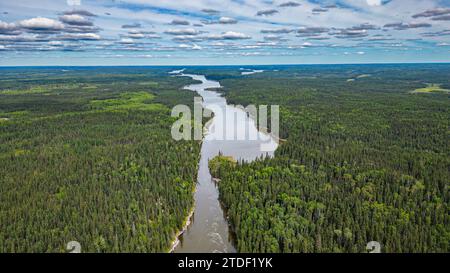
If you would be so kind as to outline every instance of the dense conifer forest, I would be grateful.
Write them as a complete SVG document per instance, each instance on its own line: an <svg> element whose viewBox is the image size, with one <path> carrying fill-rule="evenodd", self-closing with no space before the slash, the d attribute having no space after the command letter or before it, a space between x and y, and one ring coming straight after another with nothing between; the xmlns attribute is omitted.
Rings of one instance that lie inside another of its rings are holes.
<svg viewBox="0 0 450 273"><path fill-rule="evenodd" d="M229 157L216 157L209 164L213 176L217 178L220 196L236 236L236 247L239 252L365 252L368 241L380 241L383 252L450 252L450 169L449 117L450 64L412 64L408 65L271 66L249 67L265 71L243 76L239 67L188 67L187 73L203 74L225 86L220 90L231 104L280 104L280 129L282 141L273 158L262 158L251 163L237 162ZM173 141L169 131L175 119L169 115L175 104L193 104L195 93L181 89L192 81L186 77L172 77L167 74L174 68L161 67L69 68L0 68L0 252L65 252L68 241L79 241L83 252L167 252L192 207L201 142L195 141Z"/></svg>
<svg viewBox="0 0 450 273"><path fill-rule="evenodd" d="M169 77L165 69L68 68L64 69L49 68L17 69L2 69L0 76L0 252L65 252L67 243L74 240L80 242L83 252L168 252L176 232L184 225L185 218L193 204L193 192L196 181L200 144L196 141L176 142L171 139L170 129L174 119L170 117L170 108L177 103L192 104L194 93L180 90L188 82L187 78Z"/></svg>
<svg viewBox="0 0 450 273"><path fill-rule="evenodd" d="M265 72L242 77L238 72L220 68L203 72L220 81L225 87L223 91L229 102L242 105L255 104L279 104L281 108L281 137L287 141L281 143L273 159L262 159L249 164L241 163L236 165L225 158L216 158L210 164L213 175L221 179L219 186L221 199L227 209L231 224L237 236L237 249L241 252L365 252L368 241L380 241L383 252L450 252L450 172L449 113L450 65L349 65L340 66L263 67ZM431 84L440 85L439 91L421 92Z"/></svg>

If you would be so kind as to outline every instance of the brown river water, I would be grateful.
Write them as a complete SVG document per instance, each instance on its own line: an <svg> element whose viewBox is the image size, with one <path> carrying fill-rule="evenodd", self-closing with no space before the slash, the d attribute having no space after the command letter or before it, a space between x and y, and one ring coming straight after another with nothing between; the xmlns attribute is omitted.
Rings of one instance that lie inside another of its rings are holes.
<svg viewBox="0 0 450 273"><path fill-rule="evenodd" d="M236 252L233 242L233 237L229 227L226 215L219 201L219 194L217 186L210 174L207 161L221 153L226 156L231 156L238 160L252 161L261 156L273 156L278 144L270 135L259 132L253 119L248 116L243 110L227 104L226 99L217 92L206 90L210 88L220 88L221 86L219 82L206 79L204 75L183 74L183 70L172 72L173 75L190 77L203 83L189 85L184 88L196 92L203 98L203 107L210 110L214 113L214 117L209 123L202 144L198 173L198 182L195 194L195 205L194 212L186 229L179 237L179 241L173 252L178 253L228 253ZM264 143L264 148L260 145Z"/></svg>

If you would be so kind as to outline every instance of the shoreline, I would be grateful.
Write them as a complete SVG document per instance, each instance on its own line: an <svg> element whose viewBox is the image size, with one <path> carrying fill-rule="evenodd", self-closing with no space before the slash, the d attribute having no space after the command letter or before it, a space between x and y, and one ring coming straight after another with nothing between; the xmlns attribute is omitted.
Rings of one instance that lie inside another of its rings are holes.
<svg viewBox="0 0 450 273"><path fill-rule="evenodd" d="M175 238L171 243L171 247L168 252L169 253L173 253L178 246L180 242L180 238L187 230L192 222L192 218L194 214L195 210L195 198L194 198L192 207L191 208L185 220L183 227L176 233ZM185 75L181 73L183 73L185 69L169 72L169 74L174 74L174 76L183 76ZM203 145L204 137L207 133L207 129L204 128L202 140L200 140L200 144ZM197 190L197 185L198 181L196 181L196 184L193 192L194 197ZM186 88L190 85L188 85L182 88L185 90L193 90ZM207 124L211 122L213 118L209 119L211 120L208 120ZM200 146L200 150L199 154L201 158L201 148ZM198 163L197 170L197 175L198 173L199 165ZM173 72L178 72L176 73L171 73Z"/></svg>
<svg viewBox="0 0 450 273"><path fill-rule="evenodd" d="M173 253L179 244L180 242L180 238L188 228L192 221L191 220L194 214L195 208L195 204L194 204L191 209L188 215L185 220L185 223L182 229L177 232L174 240L172 241L171 246L171 247L168 253Z"/></svg>

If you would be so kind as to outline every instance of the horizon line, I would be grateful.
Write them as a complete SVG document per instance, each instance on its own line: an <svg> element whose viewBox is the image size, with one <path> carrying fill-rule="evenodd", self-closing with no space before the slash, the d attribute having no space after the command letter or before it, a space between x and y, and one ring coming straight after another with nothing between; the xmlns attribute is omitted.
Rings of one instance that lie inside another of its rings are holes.
<svg viewBox="0 0 450 273"><path fill-rule="evenodd" d="M0 63L0 68L15 68L19 67L26 68L53 67L57 68L58 67L213 67L236 66L304 66L327 65L385 65L416 64L450 64L450 61L438 61L434 62L375 62L353 63L307 63L301 64L302 63L283 64L278 63L270 64L196 64L184 64L170 65L166 64L136 65L131 64L129 65L125 65L121 64L117 65L1 65Z"/></svg>

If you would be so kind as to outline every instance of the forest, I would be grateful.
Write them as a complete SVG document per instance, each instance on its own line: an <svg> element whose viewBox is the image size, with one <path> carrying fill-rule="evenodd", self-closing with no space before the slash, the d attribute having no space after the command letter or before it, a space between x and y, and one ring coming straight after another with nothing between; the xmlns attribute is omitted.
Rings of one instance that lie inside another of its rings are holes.
<svg viewBox="0 0 450 273"><path fill-rule="evenodd" d="M175 119L170 116L172 106L180 103L192 105L194 93L180 90L182 86L189 83L188 79L168 76L168 69L106 68L2 68L0 75L0 252L65 252L68 241L79 241L82 252L168 252L176 233L184 224L185 219L193 204L193 191L195 187L199 157L200 143L195 141L176 142L171 139L170 128Z"/></svg>
<svg viewBox="0 0 450 273"><path fill-rule="evenodd" d="M224 157L218 157L209 162L213 176L221 179L218 184L221 200L226 208L231 225L236 235L237 251L242 252L367 252L366 245L370 240L380 242L382 252L450 252L450 175L449 110L450 64L418 65L366 65L257 67L265 72L242 77L236 69L220 68L200 71L224 84L223 92L230 103L245 105L252 104L278 104L281 108L281 137L287 141L281 143L273 158L263 158L251 163L240 162L236 164ZM435 90L421 91L431 86L440 86Z"/></svg>
<svg viewBox="0 0 450 273"><path fill-rule="evenodd" d="M223 88L219 90L231 104L280 105L280 136L283 140L272 158L262 158L250 163L223 156L215 157L209 164L211 173L217 180L221 200L236 238L237 252L302 252L365 252L368 241L380 241L382 252L450 252L450 168L449 117L450 64L394 64L389 65L336 65L248 66L244 68L263 70L259 73L243 75L240 66L188 67L186 73L203 74L209 79L220 81ZM173 141L169 132L175 119L171 117L171 108L179 103L193 106L195 93L181 89L193 81L186 77L173 77L168 74L174 67L26 67L0 69L0 252L65 252L68 241L79 241L83 252L168 252L176 234L182 228L193 205L201 143L197 141Z"/></svg>

